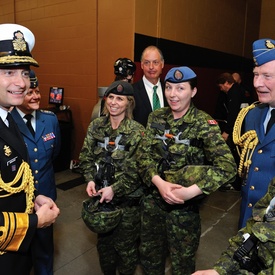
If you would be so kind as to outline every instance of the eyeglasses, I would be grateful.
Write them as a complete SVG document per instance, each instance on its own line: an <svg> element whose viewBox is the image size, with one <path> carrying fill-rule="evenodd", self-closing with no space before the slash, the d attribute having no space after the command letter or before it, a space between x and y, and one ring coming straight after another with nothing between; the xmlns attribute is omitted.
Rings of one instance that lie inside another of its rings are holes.
<svg viewBox="0 0 275 275"><path fill-rule="evenodd" d="M35 94L38 95L40 95L40 91L35 89L36 90L31 90L26 93L26 95L31 96Z"/></svg>
<svg viewBox="0 0 275 275"><path fill-rule="evenodd" d="M147 67L149 67L151 65L155 66L159 66L161 63L161 61L157 60L152 61L144 60L146 61L142 61L143 65Z"/></svg>

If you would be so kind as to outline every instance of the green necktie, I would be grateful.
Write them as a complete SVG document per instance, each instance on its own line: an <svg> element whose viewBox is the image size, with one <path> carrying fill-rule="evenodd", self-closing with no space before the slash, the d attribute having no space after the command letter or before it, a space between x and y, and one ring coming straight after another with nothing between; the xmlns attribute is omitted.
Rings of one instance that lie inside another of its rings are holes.
<svg viewBox="0 0 275 275"><path fill-rule="evenodd" d="M160 108L160 102L159 98L157 94L157 90L158 86L154 86L153 89L154 93L153 91L153 110L155 110L159 108Z"/></svg>

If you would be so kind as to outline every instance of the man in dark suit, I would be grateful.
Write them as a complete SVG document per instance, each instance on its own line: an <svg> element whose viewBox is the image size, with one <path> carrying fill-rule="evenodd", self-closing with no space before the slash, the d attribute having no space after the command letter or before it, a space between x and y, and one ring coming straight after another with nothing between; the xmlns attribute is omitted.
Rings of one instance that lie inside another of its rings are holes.
<svg viewBox="0 0 275 275"><path fill-rule="evenodd" d="M27 91L30 86L30 81L29 77L30 65L38 66L38 62L32 58L31 51L35 42L34 35L30 30L23 26L15 24L1 24L0 29L0 134L0 229L1 233L0 244L0 258L1 274L18 275L29 275L31 267L31 255L30 246L35 234L36 228L43 228L52 224L59 214L59 210L53 200L42 195L35 196L34 184L31 170L28 161L29 159L26 145L16 124L9 112L11 107L22 104Z"/></svg>
<svg viewBox="0 0 275 275"><path fill-rule="evenodd" d="M160 49L155 46L149 46L145 48L141 56L141 67L144 74L142 79L133 84L135 102L136 106L133 112L134 119L146 127L147 123L148 116L151 112L157 108L161 107L168 106L166 99L164 95L164 86L162 82L161 84L160 77L161 73L164 66L164 60L163 55ZM154 108L154 88L159 101L159 105Z"/></svg>
<svg viewBox="0 0 275 275"><path fill-rule="evenodd" d="M60 133L59 124L56 116L53 112L41 110L39 111L41 96L38 84L38 80L33 70L30 70L30 79L31 85L26 95L22 104L14 108L11 113L20 130L28 149L30 160L30 165L33 172L35 187L39 193L49 197L54 201L56 200L56 188L53 164L54 159L58 156L60 149ZM46 228L38 229L36 233L32 248L34 271L35 275L53 275L53 257L54 253L53 230L53 225ZM28 126L29 120L31 126Z"/></svg>

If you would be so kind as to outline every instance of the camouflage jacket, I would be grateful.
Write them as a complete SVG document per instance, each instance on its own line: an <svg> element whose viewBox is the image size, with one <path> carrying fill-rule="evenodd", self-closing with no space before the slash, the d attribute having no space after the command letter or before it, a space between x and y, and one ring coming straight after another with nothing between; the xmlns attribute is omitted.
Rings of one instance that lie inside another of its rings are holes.
<svg viewBox="0 0 275 275"><path fill-rule="evenodd" d="M219 127L215 121L209 115L202 111L197 109L192 103L185 116L175 121L169 107L159 109L150 114L144 138L138 149L138 163L140 172L144 181L148 187L152 186L151 180L154 175L160 175L160 171L159 166L165 155L169 155L171 164L168 170L164 172L166 181L187 186L197 184L204 194L209 194L219 188L218 187L234 178L236 174L236 165L229 148L221 136Z"/></svg>
<svg viewBox="0 0 275 275"><path fill-rule="evenodd" d="M114 175L114 180L111 185L115 195L114 199L122 198L126 196L141 196L142 192L140 187L141 185L141 181L137 172L136 154L136 150L144 131L144 127L140 124L133 120L125 119L122 121L117 129L112 129L109 117L101 117L92 121L89 126L87 132L80 154L80 168L82 169L84 177L87 182L92 181L96 181L95 176L97 172L97 166L103 166L106 160L106 154L110 155L115 172Z"/></svg>
<svg viewBox="0 0 275 275"><path fill-rule="evenodd" d="M225 252L223 252L219 260L215 264L214 268L218 273L222 275L229 274L249 274L248 271L241 270L238 262L233 259L234 252L240 247L243 241L243 234L247 233L251 234L252 232L258 240L258 255L265 265L267 269L264 269L257 274L274 274L274 270L275 248L275 221L271 221L267 222L264 221L264 216L270 209L275 208L275 176L269 185L268 191L265 196L258 201L253 209L252 216L247 222L245 227L240 230L236 236L232 237L229 241L229 246Z"/></svg>

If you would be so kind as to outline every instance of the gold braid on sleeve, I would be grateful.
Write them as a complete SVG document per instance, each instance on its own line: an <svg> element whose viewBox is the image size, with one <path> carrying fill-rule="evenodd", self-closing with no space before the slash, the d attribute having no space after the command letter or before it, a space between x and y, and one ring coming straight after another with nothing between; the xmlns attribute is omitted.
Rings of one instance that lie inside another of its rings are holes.
<svg viewBox="0 0 275 275"><path fill-rule="evenodd" d="M0 195L0 199L2 197L7 197L12 195L13 194L23 191L26 193L26 208L25 213L32 214L30 213L33 213L34 202L33 204L34 196L34 182L32 174L32 172L28 163L23 161L19 168L15 177L11 182L5 183L2 179L0 174L0 192L4 191L8 194ZM22 178L21 184L19 186L15 187L16 183Z"/></svg>
<svg viewBox="0 0 275 275"><path fill-rule="evenodd" d="M256 106L258 102L256 102L246 107L241 109L238 115L234 125L233 132L233 141L236 146L237 150L238 153L240 157L240 161L238 169L238 175L242 178L246 178L249 168L251 164L251 159L254 151L258 143L258 139L257 134L255 130L250 130L245 133L241 136L242 127L244 119L247 113Z"/></svg>

